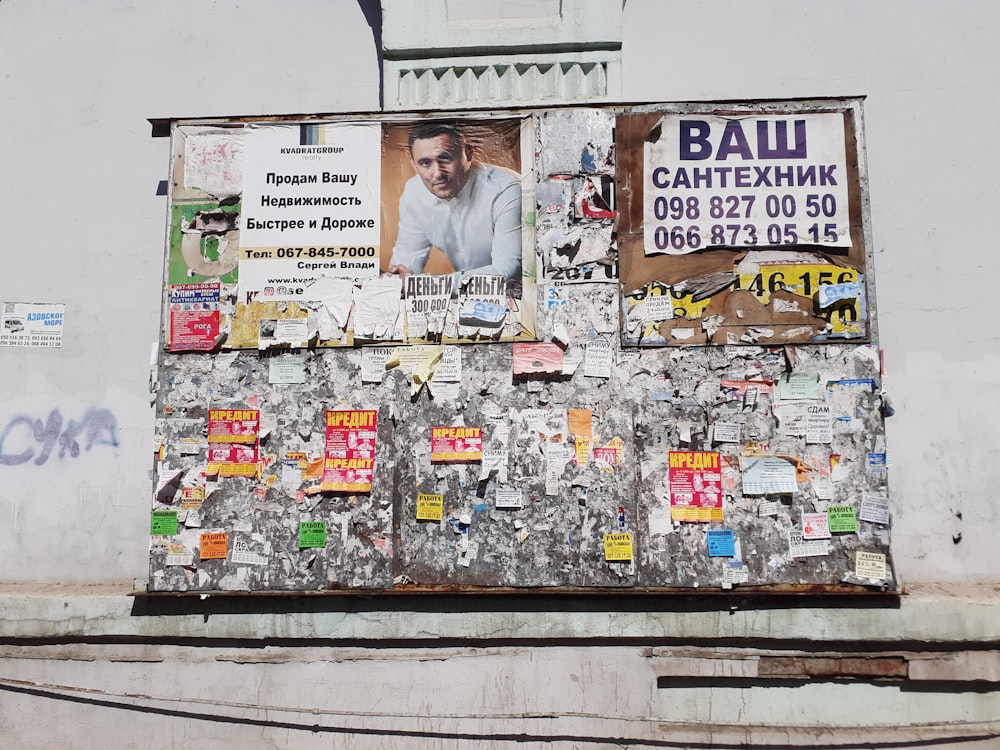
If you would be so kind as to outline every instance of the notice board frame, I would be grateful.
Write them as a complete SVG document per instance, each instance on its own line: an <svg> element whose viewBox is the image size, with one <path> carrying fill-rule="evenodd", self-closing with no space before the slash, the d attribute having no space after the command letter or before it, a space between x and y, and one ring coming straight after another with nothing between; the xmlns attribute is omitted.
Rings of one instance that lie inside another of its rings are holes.
<svg viewBox="0 0 1000 750"><path fill-rule="evenodd" d="M852 193L851 212L858 211L859 223L852 220L851 235L859 235L864 249L859 267L865 271L866 310L874 310L874 283L870 253L871 228L868 207L860 97L848 99L787 102L650 104L646 105L607 105L596 109L614 112L617 117L659 117L665 114L737 113L744 115L755 113L839 111L852 118L857 158L852 167L857 177L857 187ZM335 582L326 592L406 592L524 593L528 591L535 593L687 593L726 590L663 585L656 586L640 585L633 581L623 586L590 585L584 586L563 585L523 586L411 583L394 581L390 586L358 589L342 582ZM634 192L629 195L623 184L635 185L637 160L623 155L635 134L634 128L623 134L620 129L614 142L619 159L618 188L619 217L628 223L618 225L615 233L625 286L632 284L626 257L633 253L637 226L634 213L641 201ZM896 586L890 560L889 580L880 582L852 580L836 582L782 583L759 586L738 586L740 592L783 593L802 591L834 593L883 592L895 590ZM201 118L185 120L185 124L238 128L243 122L261 120L283 122L316 120L333 121L369 116L359 114L328 116L281 116L277 118ZM711 264L708 270L702 265L668 273L656 269L649 281L662 281L669 285L685 280L676 275L713 273L719 271ZM575 109L574 107L526 109L472 113L481 117L532 117L543 111ZM293 591L269 588L243 592L213 588L212 593L293 594L306 592L305 588ZM854 340L863 342L875 340L876 322L873 314L868 314L865 335ZM166 374L174 365L169 354L161 354L160 365ZM628 514L638 519L649 510L634 506ZM414 117L411 112L379 116L388 119ZM440 113L443 118L455 114L469 118L470 112ZM151 593L184 593L176 590L171 591L150 589ZM153 130L162 129L163 121L155 121ZM248 378L248 382L261 374L255 371ZM178 362L191 355L175 355ZM207 589L196 589L189 593L200 593ZM539 182L546 176L536 175ZM700 339L686 343L699 343Z"/></svg>

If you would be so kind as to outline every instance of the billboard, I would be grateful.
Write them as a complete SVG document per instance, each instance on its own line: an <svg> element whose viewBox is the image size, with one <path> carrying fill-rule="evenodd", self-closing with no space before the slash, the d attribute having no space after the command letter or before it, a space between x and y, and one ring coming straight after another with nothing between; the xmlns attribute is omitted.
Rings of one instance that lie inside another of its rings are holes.
<svg viewBox="0 0 1000 750"><path fill-rule="evenodd" d="M602 337L618 333L622 346L767 345L870 339L865 223L859 158L860 100L777 103L646 105L430 116L402 115L221 123L175 123L166 299L178 299L205 284L219 284L218 323L214 304L199 317L164 321L169 348L173 351L316 346L538 341L541 317L557 318L565 302L564 285L603 284L586 319L566 318L567 330L589 325ZM605 305L609 288L617 300L614 316Z"/></svg>
<svg viewBox="0 0 1000 750"><path fill-rule="evenodd" d="M621 191L618 230L622 286L622 344L637 346L670 346L698 344L761 345L847 340L865 341L870 338L866 278L866 245L858 157L859 101L817 103L672 106L620 115L616 121L622 180L630 189Z"/></svg>
<svg viewBox="0 0 1000 750"><path fill-rule="evenodd" d="M412 343L513 341L534 339L535 259L532 225L524 220L533 215L533 175L530 159L522 168L522 142L532 140L530 118L507 117L498 119L439 119L276 122L249 122L233 128L221 125L181 125L175 126L167 278L172 297L196 284L218 283L222 286L217 347L233 349L315 345L325 347L384 342ZM180 328L172 318L166 327L171 350L211 349L204 337L189 343L175 335Z"/></svg>

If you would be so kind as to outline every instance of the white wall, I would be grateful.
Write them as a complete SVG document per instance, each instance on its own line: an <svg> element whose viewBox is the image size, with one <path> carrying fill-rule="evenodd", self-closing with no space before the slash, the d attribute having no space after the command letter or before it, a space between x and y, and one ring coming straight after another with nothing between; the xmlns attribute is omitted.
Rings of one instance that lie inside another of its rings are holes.
<svg viewBox="0 0 1000 750"><path fill-rule="evenodd" d="M357 3L347 0L171 2L1 0L0 22L0 300L65 302L68 310L62 350L0 349L0 429L19 415L45 420L54 408L66 420L80 418L89 407L109 409L116 421L118 446L97 445L75 458L53 455L42 465L0 466L0 547L6 551L0 582L117 582L145 576L153 417L146 390L150 344L157 338L166 199L153 193L167 172L167 139L151 140L147 117L377 110L379 68L372 34ZM989 416L1000 413L991 287L1000 263L993 247L993 179L998 170L995 38L1000 28L1000 8L988 0L961 4L907 0L868 2L629 0L624 9L623 87L626 101L782 98L865 94L880 328L896 416L889 420L896 562L904 581L997 580L992 490L1000 468ZM3 445L4 454L20 453L33 443L21 427Z"/></svg>
<svg viewBox="0 0 1000 750"><path fill-rule="evenodd" d="M60 350L0 348L0 436L8 421L22 415L45 421L54 408L65 421L81 418L89 407L109 409L117 424L117 448L102 444L60 460L57 448L43 464L0 465L0 548L5 552L0 581L91 582L129 581L146 576L154 421L148 394L150 347L158 333L167 198L155 195L159 181L167 178L169 139L152 139L146 118L328 111L378 110L379 74L375 43L357 2L350 0L244 0L163 2L104 0L100 2L1 0L0 13L0 300L66 303L64 342ZM4 440L3 455L19 455L37 444L22 423Z"/></svg>

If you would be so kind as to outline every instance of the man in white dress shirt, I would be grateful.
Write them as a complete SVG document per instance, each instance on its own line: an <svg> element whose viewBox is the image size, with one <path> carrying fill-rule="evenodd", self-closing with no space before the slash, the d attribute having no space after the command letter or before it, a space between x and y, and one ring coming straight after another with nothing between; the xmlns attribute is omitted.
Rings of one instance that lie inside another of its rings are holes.
<svg viewBox="0 0 1000 750"><path fill-rule="evenodd" d="M409 136L410 159L416 175L406 182L399 204L399 229L388 272L403 275L422 272L431 247L437 247L446 255L460 279L475 274L498 275L519 283L521 272L521 198L520 179L503 168L473 160L473 150L460 131L451 124L430 122L415 126Z"/></svg>

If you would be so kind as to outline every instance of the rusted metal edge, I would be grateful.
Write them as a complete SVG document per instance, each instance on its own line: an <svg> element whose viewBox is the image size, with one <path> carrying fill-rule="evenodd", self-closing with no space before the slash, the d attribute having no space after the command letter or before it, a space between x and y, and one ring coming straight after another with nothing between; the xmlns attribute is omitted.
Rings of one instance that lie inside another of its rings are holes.
<svg viewBox="0 0 1000 750"><path fill-rule="evenodd" d="M360 117L376 117L382 120L405 119L433 116L438 117L494 114L505 116L563 109L593 108L638 111L645 107L716 104L745 107L764 106L777 103L814 103L819 106L842 107L848 102L865 100L866 95L846 95L833 97L781 97L757 99L719 99L691 100L680 102L604 102L589 105L578 103L554 104L539 106L526 106L503 109L494 107L431 110L417 109L405 111L355 111L269 114L172 117L151 117L147 119L151 126L151 137L170 137L171 125L179 122L220 126L231 125L235 127L251 122L268 122L352 119Z"/></svg>
<svg viewBox="0 0 1000 750"><path fill-rule="evenodd" d="M336 588L317 590L263 590L257 591L231 590L153 591L138 589L129 592L129 596L140 598L185 597L281 597L358 596L367 598L404 595L520 596L543 597L547 596L620 597L642 597L663 596L673 598L695 598L718 597L736 599L813 595L882 597L895 600L906 594L905 590L852 584L783 584L768 586L742 586L729 589L711 588L665 587L506 587L401 584L392 588L378 589Z"/></svg>

